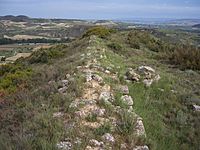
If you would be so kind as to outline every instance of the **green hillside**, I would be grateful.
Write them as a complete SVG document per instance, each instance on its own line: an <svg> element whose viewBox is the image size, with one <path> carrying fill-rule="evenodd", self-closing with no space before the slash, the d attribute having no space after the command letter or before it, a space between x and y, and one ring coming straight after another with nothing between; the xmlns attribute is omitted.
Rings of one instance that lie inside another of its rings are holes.
<svg viewBox="0 0 200 150"><path fill-rule="evenodd" d="M41 49L34 52L30 57L17 60L14 64L0 65L0 148L5 150L16 149L73 149L77 150L84 149L97 149L130 150L145 149L160 150L175 150L184 149L197 150L200 146L200 112L192 107L195 105L200 105L200 76L199 72L200 68L200 53L199 48L191 45L174 44L166 42L155 36L148 31L138 30L131 30L121 31L100 27L96 27L90 29L81 37L68 44L62 44L54 46L48 49Z"/></svg>

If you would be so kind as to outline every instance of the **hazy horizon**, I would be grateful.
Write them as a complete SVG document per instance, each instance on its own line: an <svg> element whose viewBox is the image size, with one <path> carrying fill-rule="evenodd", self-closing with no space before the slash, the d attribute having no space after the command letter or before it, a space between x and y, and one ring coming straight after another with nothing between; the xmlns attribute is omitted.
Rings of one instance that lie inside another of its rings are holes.
<svg viewBox="0 0 200 150"><path fill-rule="evenodd" d="M90 0L59 0L55 1L51 0L42 0L44 1L36 0L0 0L0 16L7 15L25 15L30 17L39 18L53 18L76 19L150 19L148 18L155 19L200 19L200 0L165 0L164 2L161 0L142 0L138 1L126 0L98 0L94 1Z"/></svg>

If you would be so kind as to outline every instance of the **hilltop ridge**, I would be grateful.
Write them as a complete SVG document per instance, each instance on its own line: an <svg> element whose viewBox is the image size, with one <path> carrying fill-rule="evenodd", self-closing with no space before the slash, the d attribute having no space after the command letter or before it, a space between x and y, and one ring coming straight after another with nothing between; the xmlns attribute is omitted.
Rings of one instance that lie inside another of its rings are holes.
<svg viewBox="0 0 200 150"><path fill-rule="evenodd" d="M28 58L21 58L12 64L2 65L0 75L0 92L1 116L0 125L1 129L0 140L0 146L4 149L59 149L63 150L74 149L126 149L130 150L167 149L177 149L181 148L192 149L198 148L199 144L199 111L197 106L199 106L199 83L200 77L197 64L198 58L191 61L189 57L187 63L183 59L178 59L176 65L170 64L167 60L169 56L165 53L164 49L171 48L164 44L158 39L147 31L136 30L126 31L116 31L111 28L95 27L85 32L83 36L69 43L57 44L50 47L36 50ZM179 56L178 48L174 56L184 57L187 52ZM191 48L197 57L196 49ZM174 54L172 50L170 54Z"/></svg>

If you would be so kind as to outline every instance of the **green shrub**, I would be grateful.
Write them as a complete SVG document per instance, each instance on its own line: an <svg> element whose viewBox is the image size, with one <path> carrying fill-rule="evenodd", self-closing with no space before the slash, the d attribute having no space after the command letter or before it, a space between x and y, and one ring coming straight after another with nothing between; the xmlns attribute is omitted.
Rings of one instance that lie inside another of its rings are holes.
<svg viewBox="0 0 200 150"><path fill-rule="evenodd" d="M118 51L122 50L122 46L120 44L116 43L111 43L107 45L107 46L113 50Z"/></svg>
<svg viewBox="0 0 200 150"><path fill-rule="evenodd" d="M117 126L117 128L119 133L125 135L129 135L133 133L135 128L136 119L136 115L135 117L132 113L125 110L120 114L120 121Z"/></svg>
<svg viewBox="0 0 200 150"><path fill-rule="evenodd" d="M16 87L24 86L27 81L32 74L33 73L31 68L30 68L18 63L14 64L9 64L0 66L0 91L1 91L5 90L9 92L13 92L18 88Z"/></svg>
<svg viewBox="0 0 200 150"><path fill-rule="evenodd" d="M92 122L96 122L97 120L97 115L95 114L91 114L87 116L86 119L87 121Z"/></svg>
<svg viewBox="0 0 200 150"><path fill-rule="evenodd" d="M130 46L132 48L136 49L140 49L140 43L138 38L136 34L136 32L130 32L128 35L127 42Z"/></svg>
<svg viewBox="0 0 200 150"><path fill-rule="evenodd" d="M187 69L200 70L200 49L193 46L179 45L174 47L174 50L168 52L167 51L165 56L169 59L170 63L173 64L177 65L182 69Z"/></svg>
<svg viewBox="0 0 200 150"><path fill-rule="evenodd" d="M101 126L95 130L95 134L98 135L102 136L103 135L106 133L110 133L111 131L111 124L109 123L105 123L105 124Z"/></svg>
<svg viewBox="0 0 200 150"><path fill-rule="evenodd" d="M47 49L41 49L37 51L34 52L28 60L31 64L36 63L46 63L51 59L57 58L63 56L64 54L64 49L67 47L64 45L57 45L59 46L55 46Z"/></svg>
<svg viewBox="0 0 200 150"><path fill-rule="evenodd" d="M86 37L88 37L92 35L95 35L101 38L105 38L109 36L111 33L115 32L115 30L100 26L96 26L98 27L93 27L88 30L83 34L83 38Z"/></svg>
<svg viewBox="0 0 200 150"><path fill-rule="evenodd" d="M152 51L159 52L157 51L162 51L164 48L164 44L161 40L157 39L152 35L146 31L139 31L135 30L130 32L129 33L127 39L128 43L131 47L136 49L140 49L140 44L142 44L147 48Z"/></svg>

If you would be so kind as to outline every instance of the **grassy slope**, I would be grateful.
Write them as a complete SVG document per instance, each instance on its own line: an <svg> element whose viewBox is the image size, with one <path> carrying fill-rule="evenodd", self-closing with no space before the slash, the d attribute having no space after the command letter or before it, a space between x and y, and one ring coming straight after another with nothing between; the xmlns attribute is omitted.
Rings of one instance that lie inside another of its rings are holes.
<svg viewBox="0 0 200 150"><path fill-rule="evenodd" d="M122 57L120 61L118 58L120 56L117 56L111 52L107 54L111 61L115 62L117 65L121 66L120 73L122 77L126 71L125 69L129 67L135 68L141 65L147 65L155 68L157 72L161 75L161 80L156 84L149 88L145 88L144 85L136 83L134 84L129 84L130 91L135 100L135 109L137 114L141 115L144 120L144 122L151 147L153 149L198 149L200 145L198 141L200 140L199 130L200 118L197 113L194 113L191 109L190 104L192 104L190 100L193 97L198 97L198 90L200 86L198 82L200 78L200 74L193 72L190 74L186 72L175 69L169 67L171 66L161 63L157 58L158 54L150 51L142 47L141 50L132 49L126 44L126 32L122 33L119 33L112 35L111 40L112 42L120 44L123 48L120 50L113 50L117 53ZM171 90L174 90L178 93L175 93ZM109 45L110 41L106 41ZM159 90L163 89L164 91Z"/></svg>
<svg viewBox="0 0 200 150"><path fill-rule="evenodd" d="M70 114L71 110L69 109L69 105L74 98L78 96L81 92L80 81L81 83L82 78L78 76L71 82L69 89L67 92L68 94L64 96L64 95L57 93L57 88L59 85L58 81L63 78L67 73L72 74L76 72L76 66L84 64L84 61L80 59L80 55L84 52L85 48L87 45L88 39L84 39L75 42L71 44L63 49L64 54L54 59L49 59L48 63L35 63L29 64L25 67L31 68L32 72L32 76L29 76L29 80L25 87L17 84L18 89L14 93L9 89L14 89L11 87L3 90L3 95L4 95L1 99L0 119L0 149L10 150L11 149L56 149L55 145L63 136L66 132L62 120L57 120L52 117L53 113L62 110L69 114ZM0 78L4 79L7 78L7 74ZM48 83L50 81L54 81L56 82ZM9 94L4 94L8 92L12 92ZM23 72L23 69L19 71ZM21 78L19 75L17 78ZM12 86L16 87L16 85Z"/></svg>

